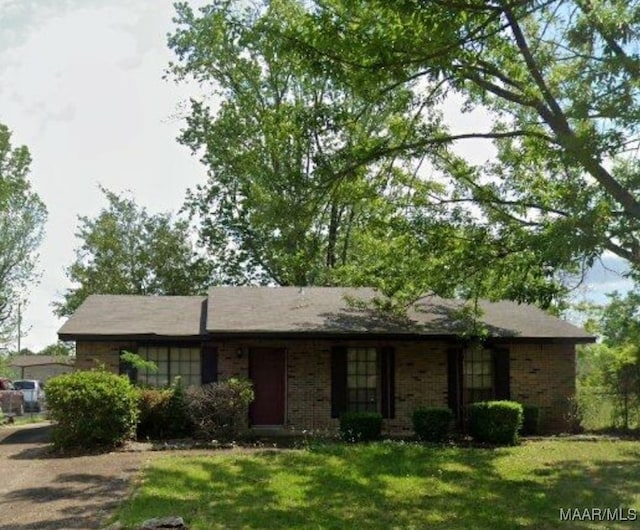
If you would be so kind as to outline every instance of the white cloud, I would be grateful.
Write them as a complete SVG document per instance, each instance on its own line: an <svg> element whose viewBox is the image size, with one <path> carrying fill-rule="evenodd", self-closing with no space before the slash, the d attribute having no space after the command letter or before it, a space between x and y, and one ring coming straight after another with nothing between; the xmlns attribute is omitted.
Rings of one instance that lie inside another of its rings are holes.
<svg viewBox="0 0 640 530"><path fill-rule="evenodd" d="M180 124L170 118L179 102L192 93L193 87L175 85L162 80L162 74L171 56L165 41L173 12L171 2L139 2L86 3L70 2L66 8L44 17L38 11L23 9L21 23L10 28L0 27L2 37L10 33L15 44L0 49L0 98L3 102L0 118L14 133L13 144L27 144L34 158L30 180L50 210L46 238L41 249L42 283L31 293L31 302L25 314L25 323L32 329L22 344L36 350L53 341L61 322L53 317L50 304L69 285L62 270L72 262L77 215L95 215L103 205L98 183L116 191L130 189L139 202L153 211L176 210L182 203L186 189L204 179L204 170L176 140Z"/></svg>

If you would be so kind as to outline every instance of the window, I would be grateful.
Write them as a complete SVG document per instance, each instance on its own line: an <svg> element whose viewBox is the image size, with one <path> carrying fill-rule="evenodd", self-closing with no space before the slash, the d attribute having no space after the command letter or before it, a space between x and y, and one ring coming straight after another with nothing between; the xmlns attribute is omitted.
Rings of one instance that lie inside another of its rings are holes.
<svg viewBox="0 0 640 530"><path fill-rule="evenodd" d="M183 387L201 384L201 358L199 346L176 346L154 345L145 345L139 347L138 354L144 359L154 362L158 368L156 372L149 370L138 370L137 380L141 383L159 387L169 386L177 375L181 377Z"/></svg>
<svg viewBox="0 0 640 530"><path fill-rule="evenodd" d="M465 398L466 403L470 403L493 399L494 390L493 357L492 352L487 349L479 349L464 352L464 376Z"/></svg>
<svg viewBox="0 0 640 530"><path fill-rule="evenodd" d="M348 348L347 353L347 410L352 411L377 411L378 393L377 356L377 352L375 348Z"/></svg>

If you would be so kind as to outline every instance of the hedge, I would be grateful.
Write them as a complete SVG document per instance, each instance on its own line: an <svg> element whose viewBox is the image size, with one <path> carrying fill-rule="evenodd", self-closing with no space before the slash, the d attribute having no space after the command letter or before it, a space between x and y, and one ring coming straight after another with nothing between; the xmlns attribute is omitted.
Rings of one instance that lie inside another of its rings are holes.
<svg viewBox="0 0 640 530"><path fill-rule="evenodd" d="M471 404L468 409L469 415L469 432L476 441L498 444L515 445L518 441L518 433L521 427L523 419L523 408L521 404L513 401L485 401Z"/></svg>
<svg viewBox="0 0 640 530"><path fill-rule="evenodd" d="M412 417L413 429L418 439L424 441L437 442L445 440L448 437L453 419L453 413L449 408L441 407L419 407L413 412Z"/></svg>
<svg viewBox="0 0 640 530"><path fill-rule="evenodd" d="M346 441L352 442L369 441L379 439L381 435L382 423L382 415L376 412L346 412L341 415L339 421L339 426L341 438Z"/></svg>

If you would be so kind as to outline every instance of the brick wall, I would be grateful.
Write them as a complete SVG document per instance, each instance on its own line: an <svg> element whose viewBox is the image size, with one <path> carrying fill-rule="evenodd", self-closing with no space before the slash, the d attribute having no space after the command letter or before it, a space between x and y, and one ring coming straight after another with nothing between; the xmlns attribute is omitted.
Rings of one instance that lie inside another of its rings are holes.
<svg viewBox="0 0 640 530"><path fill-rule="evenodd" d="M118 373L119 369L119 355L121 350L131 350L135 351L136 346L135 342L104 342L78 341L76 344L76 369L81 370L88 370L99 366L103 366L114 373Z"/></svg>
<svg viewBox="0 0 640 530"><path fill-rule="evenodd" d="M533 404L541 407L542 430L548 432L563 431L567 429L566 417L570 407L569 399L575 395L575 377L576 373L575 356L575 347L570 344L513 344L510 349L511 385L511 399L527 404Z"/></svg>
<svg viewBox="0 0 640 530"><path fill-rule="evenodd" d="M332 347L339 344L349 347L382 346L381 342L353 341L291 340L263 340L259 341L227 341L218 344L218 379L233 377L248 377L248 360L247 351L256 347L284 348L286 352L287 375L286 382L286 427L294 431L310 430L323 432L337 429L337 420L331 417L331 368L330 363ZM396 434L411 434L411 414L418 405L435 406L447 404L447 362L446 353L448 346L443 342L422 343L417 341L394 344L396 354L395 418L385 421L385 431ZM238 351L244 352L239 358Z"/></svg>
<svg viewBox="0 0 640 530"><path fill-rule="evenodd" d="M322 432L337 429L337 420L330 417L331 405L330 363L332 346L337 345L337 341L309 340L273 340L245 341L229 340L216 343L218 350L218 379L223 380L232 377L248 377L248 350L257 347L284 348L286 352L286 403L285 426L292 431L312 430ZM559 344L525 344L515 343L510 345L511 375L511 398L520 402L538 405L542 408L543 429L547 431L561 431L565 429L565 415L568 409L568 399L575 393L575 354L573 345ZM396 363L395 384L395 418L385 421L385 431L394 434L411 434L411 414L418 405L447 406L447 342L394 342ZM77 369L88 369L100 363L117 373L119 350L135 348L135 344L127 342L108 343L82 342L77 343ZM381 342L345 341L338 344L348 346L384 346Z"/></svg>

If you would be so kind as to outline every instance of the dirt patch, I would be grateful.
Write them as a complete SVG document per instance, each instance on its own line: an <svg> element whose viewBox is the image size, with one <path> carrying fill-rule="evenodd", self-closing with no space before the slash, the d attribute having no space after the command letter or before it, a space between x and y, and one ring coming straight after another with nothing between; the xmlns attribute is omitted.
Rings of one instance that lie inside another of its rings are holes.
<svg viewBox="0 0 640 530"><path fill-rule="evenodd" d="M116 452L91 456L63 457L49 453L50 426L41 424L20 427L3 427L0 431L0 530L10 530L99 529L117 506L129 493L132 478L146 463L160 454L153 452Z"/></svg>

